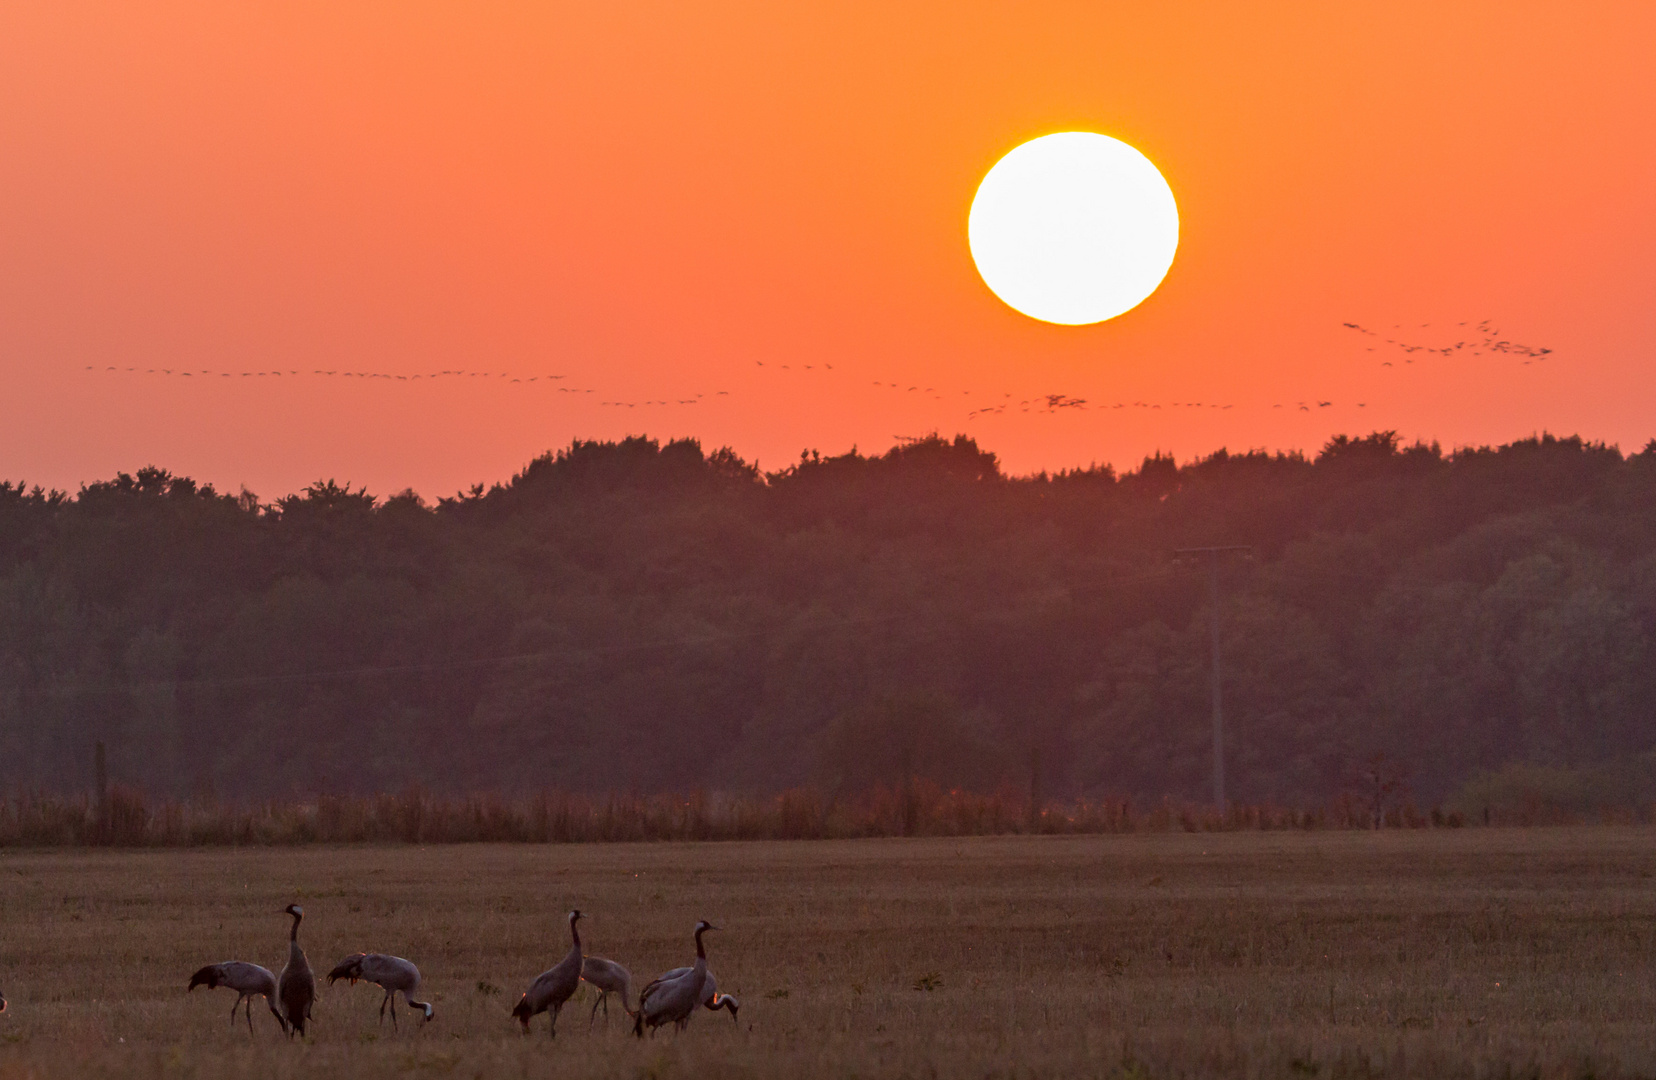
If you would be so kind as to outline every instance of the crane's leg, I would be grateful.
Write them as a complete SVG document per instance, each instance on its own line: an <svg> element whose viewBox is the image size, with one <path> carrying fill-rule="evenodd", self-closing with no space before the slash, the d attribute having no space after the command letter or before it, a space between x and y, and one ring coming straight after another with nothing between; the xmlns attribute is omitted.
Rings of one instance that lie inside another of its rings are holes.
<svg viewBox="0 0 1656 1080"><path fill-rule="evenodd" d="M379 1012L379 1025L383 1026L386 1010L386 1003L391 999L391 995L388 990L382 1000Z"/></svg>
<svg viewBox="0 0 1656 1080"><path fill-rule="evenodd" d="M246 997L245 1013L250 1036L254 1034L251 1019L251 1008L252 996Z"/></svg>
<svg viewBox="0 0 1656 1080"><path fill-rule="evenodd" d="M557 1019L563 1003L559 1003L552 1006L549 1013L550 1020L549 1029L549 1036L555 1039L556 1034L555 1029Z"/></svg>
<svg viewBox="0 0 1656 1080"><path fill-rule="evenodd" d="M234 1019L241 1004L242 996L238 994L238 997L233 1004L230 1019L230 1023L233 1029L234 1023Z"/></svg>
<svg viewBox="0 0 1656 1080"><path fill-rule="evenodd" d="M386 1000L388 1004L395 1032L398 1028L397 1007L395 1001L395 996L394 992L388 992Z"/></svg>
<svg viewBox="0 0 1656 1080"><path fill-rule="evenodd" d="M589 1020L589 1032L591 1031L598 1011L599 1004L604 1002L608 992L601 991L592 1008ZM606 1020L607 1018L607 1004L606 1006Z"/></svg>

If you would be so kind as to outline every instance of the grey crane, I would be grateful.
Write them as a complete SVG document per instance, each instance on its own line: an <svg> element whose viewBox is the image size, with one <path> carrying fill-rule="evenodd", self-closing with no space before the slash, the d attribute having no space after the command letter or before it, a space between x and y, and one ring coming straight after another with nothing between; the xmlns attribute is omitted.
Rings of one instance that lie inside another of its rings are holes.
<svg viewBox="0 0 1656 1080"><path fill-rule="evenodd" d="M287 1022L277 1008L277 979L270 970L259 965L242 961L227 961L202 967L192 975L187 992L204 985L210 990L223 986L236 990L238 995L232 1006L230 1021L232 1027L238 1010L245 1001L247 1022L251 1034L253 1030L251 1022L251 1004L254 997L263 996L272 1014L277 1020L283 1032L287 1031Z"/></svg>
<svg viewBox="0 0 1656 1080"><path fill-rule="evenodd" d="M595 1019L599 1005L603 1005L607 1021L607 997L612 993L619 993L625 1010L630 1017L636 1014L629 1001L633 991L633 979L628 969L614 961L602 957L584 957L581 978L600 991L594 1004L589 1022L589 1031Z"/></svg>
<svg viewBox="0 0 1656 1080"><path fill-rule="evenodd" d="M646 1024L653 1033L660 1025L670 1022L681 1027L701 1001L707 973L707 962L703 939L704 932L718 928L703 919L697 925L695 931L696 959L693 967L688 975L672 980L655 979L640 994L639 1009L635 1018L634 1034L642 1039Z"/></svg>
<svg viewBox="0 0 1656 1080"><path fill-rule="evenodd" d="M380 1022L382 1026L388 1005L395 1030L398 1026L395 994L401 991L408 1007L423 1012L426 1023L433 1019L434 1011L431 1003L417 1000L413 996L420 984L421 978L418 968L411 962L403 958L386 954L360 952L348 956L332 969L328 976L329 985L342 978L348 979L352 985L361 980L376 984L386 992L380 1007Z"/></svg>
<svg viewBox="0 0 1656 1080"><path fill-rule="evenodd" d="M520 1021L526 1034L529 1029L530 1018L542 1012L550 1011L549 1033L554 1039L556 1020L561 1009L578 987L583 969L583 953L576 923L585 916L578 910L571 910L568 917L573 946L560 962L537 977L513 1009L511 1015Z"/></svg>
<svg viewBox="0 0 1656 1080"><path fill-rule="evenodd" d="M707 971L705 977L702 995L702 1003L709 1011L727 1010L732 1017L733 1022L738 1022L739 1001L734 995L718 993L716 980L713 972ZM657 984L672 982L690 976L695 970L691 967L680 967L665 973L656 980Z"/></svg>
<svg viewBox="0 0 1656 1080"><path fill-rule="evenodd" d="M304 952L297 941L297 934L305 912L298 904L291 904L284 911L294 919L290 934L289 957L277 980L278 1003L287 1022L289 1037L296 1032L303 1037L315 998L316 988L315 978Z"/></svg>

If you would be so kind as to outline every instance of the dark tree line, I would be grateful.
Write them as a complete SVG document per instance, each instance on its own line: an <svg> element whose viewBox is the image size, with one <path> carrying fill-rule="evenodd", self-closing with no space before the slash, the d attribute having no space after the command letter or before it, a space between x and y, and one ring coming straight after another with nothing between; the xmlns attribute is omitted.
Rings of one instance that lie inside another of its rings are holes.
<svg viewBox="0 0 1656 1080"><path fill-rule="evenodd" d="M1201 800L1210 768L1206 573L1172 559L1175 547L1251 544L1255 558L1226 564L1222 610L1232 796L1305 805L1349 789L1362 764L1384 754L1426 804L1507 763L1580 770L1639 760L1656 746L1656 448L1628 457L1602 445L1549 437L1449 453L1379 434L1333 440L1317 455L1220 452L1183 466L1160 456L1121 476L1106 468L1012 478L968 438L926 438L872 457L811 455L775 474L690 442L582 442L536 460L509 482L427 505L410 492L384 499L328 480L268 505L149 468L67 494L0 485L0 787L84 791L96 741L108 744L111 777L159 795L245 797L397 790L469 791L862 788L915 776L980 789Z"/></svg>

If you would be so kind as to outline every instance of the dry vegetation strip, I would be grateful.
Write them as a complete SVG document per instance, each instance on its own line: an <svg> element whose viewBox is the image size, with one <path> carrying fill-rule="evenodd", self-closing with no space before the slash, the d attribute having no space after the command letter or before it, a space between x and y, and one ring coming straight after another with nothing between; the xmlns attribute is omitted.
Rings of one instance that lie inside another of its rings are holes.
<svg viewBox="0 0 1656 1080"><path fill-rule="evenodd" d="M553 791L518 800L494 796L442 797L416 791L368 796L322 796L312 800L233 805L206 801L147 800L138 789L116 786L102 798L26 794L0 800L0 847L175 847L357 843L596 843L662 841L842 839L907 836L978 836L1022 833L1069 834L1266 829L1370 829L1378 818L1386 827L1460 827L1461 814L1422 813L1405 803L1346 795L1316 809L1235 803L1226 810L1167 801L1141 809L1125 798L1047 803L1032 817L1028 797L1005 791L987 794L945 789L930 781L918 780L891 787L879 785L853 795L835 797L819 789L797 789L772 796L685 794L587 796ZM1525 816L1496 815L1499 824L1580 823L1542 805ZM1641 819L1632 809L1600 816L1602 823L1631 824Z"/></svg>
<svg viewBox="0 0 1656 1080"><path fill-rule="evenodd" d="M409 1076L796 1076L1098 1076L1649 1075L1655 1072L1656 831L1640 828L1187 834L654 845L374 847L0 853L0 988L13 1007L0 1020L0 1077L109 1075ZM703 1012L685 1034L636 1043L617 1019L587 1034L584 1004L566 1013L554 1043L541 1018L526 1039L506 1014L522 987L566 950L561 913L574 904L589 912L590 946L645 977L688 960L690 926L703 915L725 927L708 941L721 988L741 996L741 1023ZM324 987L311 1043L286 1043L262 1009L253 1010L257 1036L228 1028L229 992L184 994L189 971L206 961L241 957L278 968L284 955L283 905L297 898L308 908L303 941L316 968L359 948L402 953L422 965L438 1019L423 1031L376 1027L377 989Z"/></svg>

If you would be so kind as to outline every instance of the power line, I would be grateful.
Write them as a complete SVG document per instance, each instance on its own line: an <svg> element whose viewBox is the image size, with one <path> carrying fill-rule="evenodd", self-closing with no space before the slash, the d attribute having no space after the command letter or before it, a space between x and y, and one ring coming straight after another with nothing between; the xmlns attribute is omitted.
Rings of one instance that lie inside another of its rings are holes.
<svg viewBox="0 0 1656 1080"><path fill-rule="evenodd" d="M1213 736L1213 798L1215 806L1222 810L1227 806L1224 762L1223 735L1221 647L1219 613L1220 596L1219 583L1219 559L1221 555L1242 552L1251 557L1254 549L1246 544L1175 549L1175 558L1199 555L1205 555L1208 562L1210 594L1211 680Z"/></svg>

